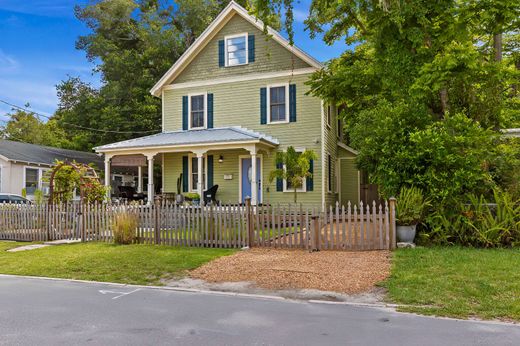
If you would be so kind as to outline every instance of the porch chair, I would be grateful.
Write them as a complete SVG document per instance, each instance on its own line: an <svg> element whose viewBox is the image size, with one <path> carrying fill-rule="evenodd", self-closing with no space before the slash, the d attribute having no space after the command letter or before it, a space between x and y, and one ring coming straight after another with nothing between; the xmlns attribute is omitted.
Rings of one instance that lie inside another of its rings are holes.
<svg viewBox="0 0 520 346"><path fill-rule="evenodd" d="M203 196L204 204L207 205L211 203L217 203L216 196L216 195L219 185L213 185L212 187L207 190L203 192Z"/></svg>
<svg viewBox="0 0 520 346"><path fill-rule="evenodd" d="M146 196L142 193L137 193L134 187L130 186L118 186L120 197L128 199L130 201L137 201L144 200Z"/></svg>

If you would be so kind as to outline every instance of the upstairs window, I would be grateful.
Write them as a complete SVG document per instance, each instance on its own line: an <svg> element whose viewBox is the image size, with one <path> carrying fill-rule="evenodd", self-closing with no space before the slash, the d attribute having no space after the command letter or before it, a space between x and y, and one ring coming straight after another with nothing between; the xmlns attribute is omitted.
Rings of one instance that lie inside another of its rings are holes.
<svg viewBox="0 0 520 346"><path fill-rule="evenodd" d="M190 107L189 105L190 113L189 111L190 117L189 123L190 125L190 129L202 129L206 127L205 121L206 117L205 115L206 113L205 100L206 98L204 94L199 95L194 95L190 96Z"/></svg>
<svg viewBox="0 0 520 346"><path fill-rule="evenodd" d="M248 37L247 33L231 36L227 36L225 39L226 66L231 66L242 65L247 64L248 58L247 53L248 55Z"/></svg>
<svg viewBox="0 0 520 346"><path fill-rule="evenodd" d="M287 85L283 85L279 86L272 86L268 88L268 97L269 123L283 123L288 122L289 105L288 100L289 98L288 93L288 89L289 89Z"/></svg>

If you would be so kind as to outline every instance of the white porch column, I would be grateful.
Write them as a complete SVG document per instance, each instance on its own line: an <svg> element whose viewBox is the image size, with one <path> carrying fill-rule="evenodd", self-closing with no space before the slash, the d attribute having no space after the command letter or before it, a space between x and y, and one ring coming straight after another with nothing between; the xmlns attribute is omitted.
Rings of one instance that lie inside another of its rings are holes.
<svg viewBox="0 0 520 346"><path fill-rule="evenodd" d="M153 178L154 164L154 154L147 154L148 166L148 189L147 193L148 203L151 204L154 202L154 182Z"/></svg>
<svg viewBox="0 0 520 346"><path fill-rule="evenodd" d="M200 152L196 152L197 157L198 171L198 176L197 193L198 193L200 197L200 202L202 206L203 204L204 199L203 196L203 157L204 153Z"/></svg>
<svg viewBox="0 0 520 346"><path fill-rule="evenodd" d="M104 169L105 173L105 186L107 189L107 193L106 191L107 197L109 200L111 196L111 179L110 164L111 156L105 154L105 159L104 163L105 165Z"/></svg>
<svg viewBox="0 0 520 346"><path fill-rule="evenodd" d="M143 173L142 166L138 166L138 178L137 191L138 193L142 193L143 191Z"/></svg>
<svg viewBox="0 0 520 346"><path fill-rule="evenodd" d="M257 167L257 157L256 150L252 151L251 152L251 167L252 171L251 178L251 204L253 205L257 205L258 197L258 188Z"/></svg>

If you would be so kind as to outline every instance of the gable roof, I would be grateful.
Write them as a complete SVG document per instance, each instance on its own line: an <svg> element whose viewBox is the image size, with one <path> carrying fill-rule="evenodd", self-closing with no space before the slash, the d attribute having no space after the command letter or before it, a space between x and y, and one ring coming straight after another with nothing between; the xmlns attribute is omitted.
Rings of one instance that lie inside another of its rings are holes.
<svg viewBox="0 0 520 346"><path fill-rule="evenodd" d="M209 42L218 31L221 28L236 14L242 17L263 32L264 27L264 23L260 20L252 16L241 6L232 0L226 7L213 21L195 41L153 87L150 91L151 95L160 96L162 87L170 83L190 62ZM314 68L320 69L324 66L320 62L296 46L291 44L279 33L270 27L267 27L268 34L277 42Z"/></svg>
<svg viewBox="0 0 520 346"><path fill-rule="evenodd" d="M274 147L279 144L278 140L267 135L240 127L223 127L217 128L197 130L164 132L152 135L109 144L93 148L99 152L104 152L117 149L141 148L146 147L183 146L204 145L220 143L241 142L263 142Z"/></svg>
<svg viewBox="0 0 520 346"><path fill-rule="evenodd" d="M66 161L64 160L72 161L74 160L79 163L89 164L93 163L99 168L103 167L103 158L94 153L85 152L38 145L1 139L0 140L0 156L11 162L18 162L22 163L52 166L55 164L55 160Z"/></svg>

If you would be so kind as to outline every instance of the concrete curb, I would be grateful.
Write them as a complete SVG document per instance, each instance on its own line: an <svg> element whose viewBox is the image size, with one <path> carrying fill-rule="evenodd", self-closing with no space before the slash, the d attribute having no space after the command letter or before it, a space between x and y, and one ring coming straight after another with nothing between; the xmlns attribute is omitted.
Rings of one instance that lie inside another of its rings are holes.
<svg viewBox="0 0 520 346"><path fill-rule="evenodd" d="M505 322L493 320L465 319L461 319L449 317L426 315L408 312L397 311L396 309L400 307L406 307L409 305L402 305L386 303L380 304L372 303L343 302L311 299L307 300L290 299L284 297L268 295L242 293L221 291L204 290L188 288L164 286L153 286L129 284L73 279L57 278L20 275L0 274L0 278L21 278L39 280L78 283L83 283L97 285L104 285L118 287L124 287L146 289L169 291L191 293L196 293L221 296L229 296L249 298L264 300L285 301L283 302L316 304L349 306L358 307L365 307L385 310L400 314L414 315L426 318L447 320L485 324L491 324L513 326L520 327L520 323L512 322Z"/></svg>

